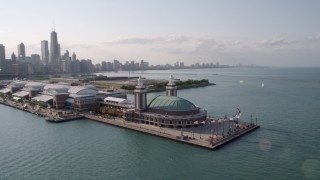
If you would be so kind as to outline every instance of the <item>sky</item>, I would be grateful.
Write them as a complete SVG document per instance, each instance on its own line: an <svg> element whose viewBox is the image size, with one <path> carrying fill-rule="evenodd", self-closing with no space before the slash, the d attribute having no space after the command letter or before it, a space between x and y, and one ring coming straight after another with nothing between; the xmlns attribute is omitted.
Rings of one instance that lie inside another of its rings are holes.
<svg viewBox="0 0 320 180"><path fill-rule="evenodd" d="M0 43L6 47L6 58L10 58L12 52L17 53L17 45L23 42L26 47L26 54L41 54L40 45L41 40L50 40L50 33L54 27L57 33L62 53L67 50L76 53L79 59L91 59L95 63L117 59L121 62L134 60L139 61L143 59L151 64L172 64L177 61L183 62L187 65L197 62L235 65L239 64L248 65L252 64L261 66L320 67L320 0L194 0L58 0L0 0Z"/></svg>

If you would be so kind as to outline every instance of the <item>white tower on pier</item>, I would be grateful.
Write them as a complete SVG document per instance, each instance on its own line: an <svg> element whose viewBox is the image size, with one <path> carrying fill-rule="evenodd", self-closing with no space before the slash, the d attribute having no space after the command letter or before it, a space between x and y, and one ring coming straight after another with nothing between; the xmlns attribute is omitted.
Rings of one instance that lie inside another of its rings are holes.
<svg viewBox="0 0 320 180"><path fill-rule="evenodd" d="M135 111L141 112L145 110L147 105L147 99L146 95L147 91L145 86L143 85L143 81L140 76L138 80L138 82L135 90L134 91L135 107Z"/></svg>
<svg viewBox="0 0 320 180"><path fill-rule="evenodd" d="M174 78L172 74L169 78L169 81L166 87L166 95L169 96L177 96L177 87L174 81Z"/></svg>

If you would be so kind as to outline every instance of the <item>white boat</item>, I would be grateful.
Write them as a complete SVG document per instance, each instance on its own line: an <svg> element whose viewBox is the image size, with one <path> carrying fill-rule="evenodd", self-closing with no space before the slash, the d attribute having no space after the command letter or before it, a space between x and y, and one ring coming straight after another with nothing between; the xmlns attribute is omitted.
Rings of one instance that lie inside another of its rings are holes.
<svg viewBox="0 0 320 180"><path fill-rule="evenodd" d="M264 87L264 83L262 83L261 85L262 89Z"/></svg>

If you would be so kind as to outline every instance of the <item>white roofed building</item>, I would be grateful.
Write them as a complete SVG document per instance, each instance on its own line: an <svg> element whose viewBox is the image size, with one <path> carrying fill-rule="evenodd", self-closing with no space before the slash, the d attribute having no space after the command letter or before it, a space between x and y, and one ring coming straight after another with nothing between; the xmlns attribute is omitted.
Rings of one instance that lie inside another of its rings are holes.
<svg viewBox="0 0 320 180"><path fill-rule="evenodd" d="M134 104L130 101L126 99L114 97L106 97L104 100L103 104L105 104L109 106L109 107L116 108L134 108Z"/></svg>
<svg viewBox="0 0 320 180"><path fill-rule="evenodd" d="M71 86L67 84L49 84L36 82L18 81L12 81L7 87L0 90L0 93L9 97L11 96L16 99L28 99L32 101L37 104L44 106L49 106L56 109L62 109L66 108L78 111L82 111L95 110L99 109L100 103L104 103L105 98L109 96L108 103L117 103L118 106L125 107L131 107L132 103L125 99L120 99L119 97L126 97L126 95L122 93L118 93L98 91L96 87L91 85L85 86Z"/></svg>
<svg viewBox="0 0 320 180"><path fill-rule="evenodd" d="M98 92L98 91L94 86L88 85L90 86L71 86L69 90L68 89L69 97L70 98L66 99L69 107L77 111L82 111L93 110L97 108L98 107L98 103L101 99L97 96Z"/></svg>
<svg viewBox="0 0 320 180"><path fill-rule="evenodd" d="M27 82L25 81L14 81L10 83L7 87L7 88L11 90L11 94L13 94L18 91L22 89L23 87L24 89L24 87Z"/></svg>

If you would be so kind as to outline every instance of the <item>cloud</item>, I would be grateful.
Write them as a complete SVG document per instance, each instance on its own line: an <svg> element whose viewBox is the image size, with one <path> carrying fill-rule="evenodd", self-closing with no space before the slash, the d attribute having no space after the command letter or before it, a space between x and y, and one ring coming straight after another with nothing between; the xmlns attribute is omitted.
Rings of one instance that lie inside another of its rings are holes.
<svg viewBox="0 0 320 180"><path fill-rule="evenodd" d="M81 49L96 48L97 46L98 45L83 44L66 44L64 43L62 48L65 49L79 49L77 48Z"/></svg>
<svg viewBox="0 0 320 180"><path fill-rule="evenodd" d="M320 42L320 33L314 36L310 36L305 39L305 41L310 42Z"/></svg>
<svg viewBox="0 0 320 180"><path fill-rule="evenodd" d="M186 42L191 40L191 38L187 36L179 35L172 35L166 38L167 43L168 42L175 43L181 43Z"/></svg>
<svg viewBox="0 0 320 180"><path fill-rule="evenodd" d="M112 53L115 58L120 57L124 59L129 58L144 59L148 59L162 62L163 59L171 60L180 59L189 60L206 59L209 61L219 59L232 59L239 62L246 60L246 57L252 57L255 55L263 54L270 59L278 56L283 53L288 53L290 54L296 52L316 50L320 48L320 34L308 38L308 37L291 39L286 37L280 38L274 38L263 40L230 39L231 38L221 39L209 37L207 38L182 35L175 35L155 37L135 37L123 38L107 42L100 44L100 49L108 52L107 54Z"/></svg>
<svg viewBox="0 0 320 180"><path fill-rule="evenodd" d="M187 36L179 35L170 35L172 36L160 37L136 37L124 38L109 42L105 42L101 44L108 45L113 45L117 44L126 45L140 45L166 43L181 43L186 42L191 40L191 38Z"/></svg>
<svg viewBox="0 0 320 180"><path fill-rule="evenodd" d="M134 38L130 38L122 39L115 41L107 43L109 42L106 43L108 44L136 44L150 44L160 42L164 40L163 38L143 38L138 37Z"/></svg>
<svg viewBox="0 0 320 180"><path fill-rule="evenodd" d="M199 40L197 46L196 50L199 51L209 51L213 50L220 49L224 48L225 46L224 44L213 39L201 39L203 40Z"/></svg>
<svg viewBox="0 0 320 180"><path fill-rule="evenodd" d="M291 45L297 43L297 41L295 40L290 40L282 38L278 38L274 39L264 40L257 44L260 46L265 47L273 47L286 46Z"/></svg>

